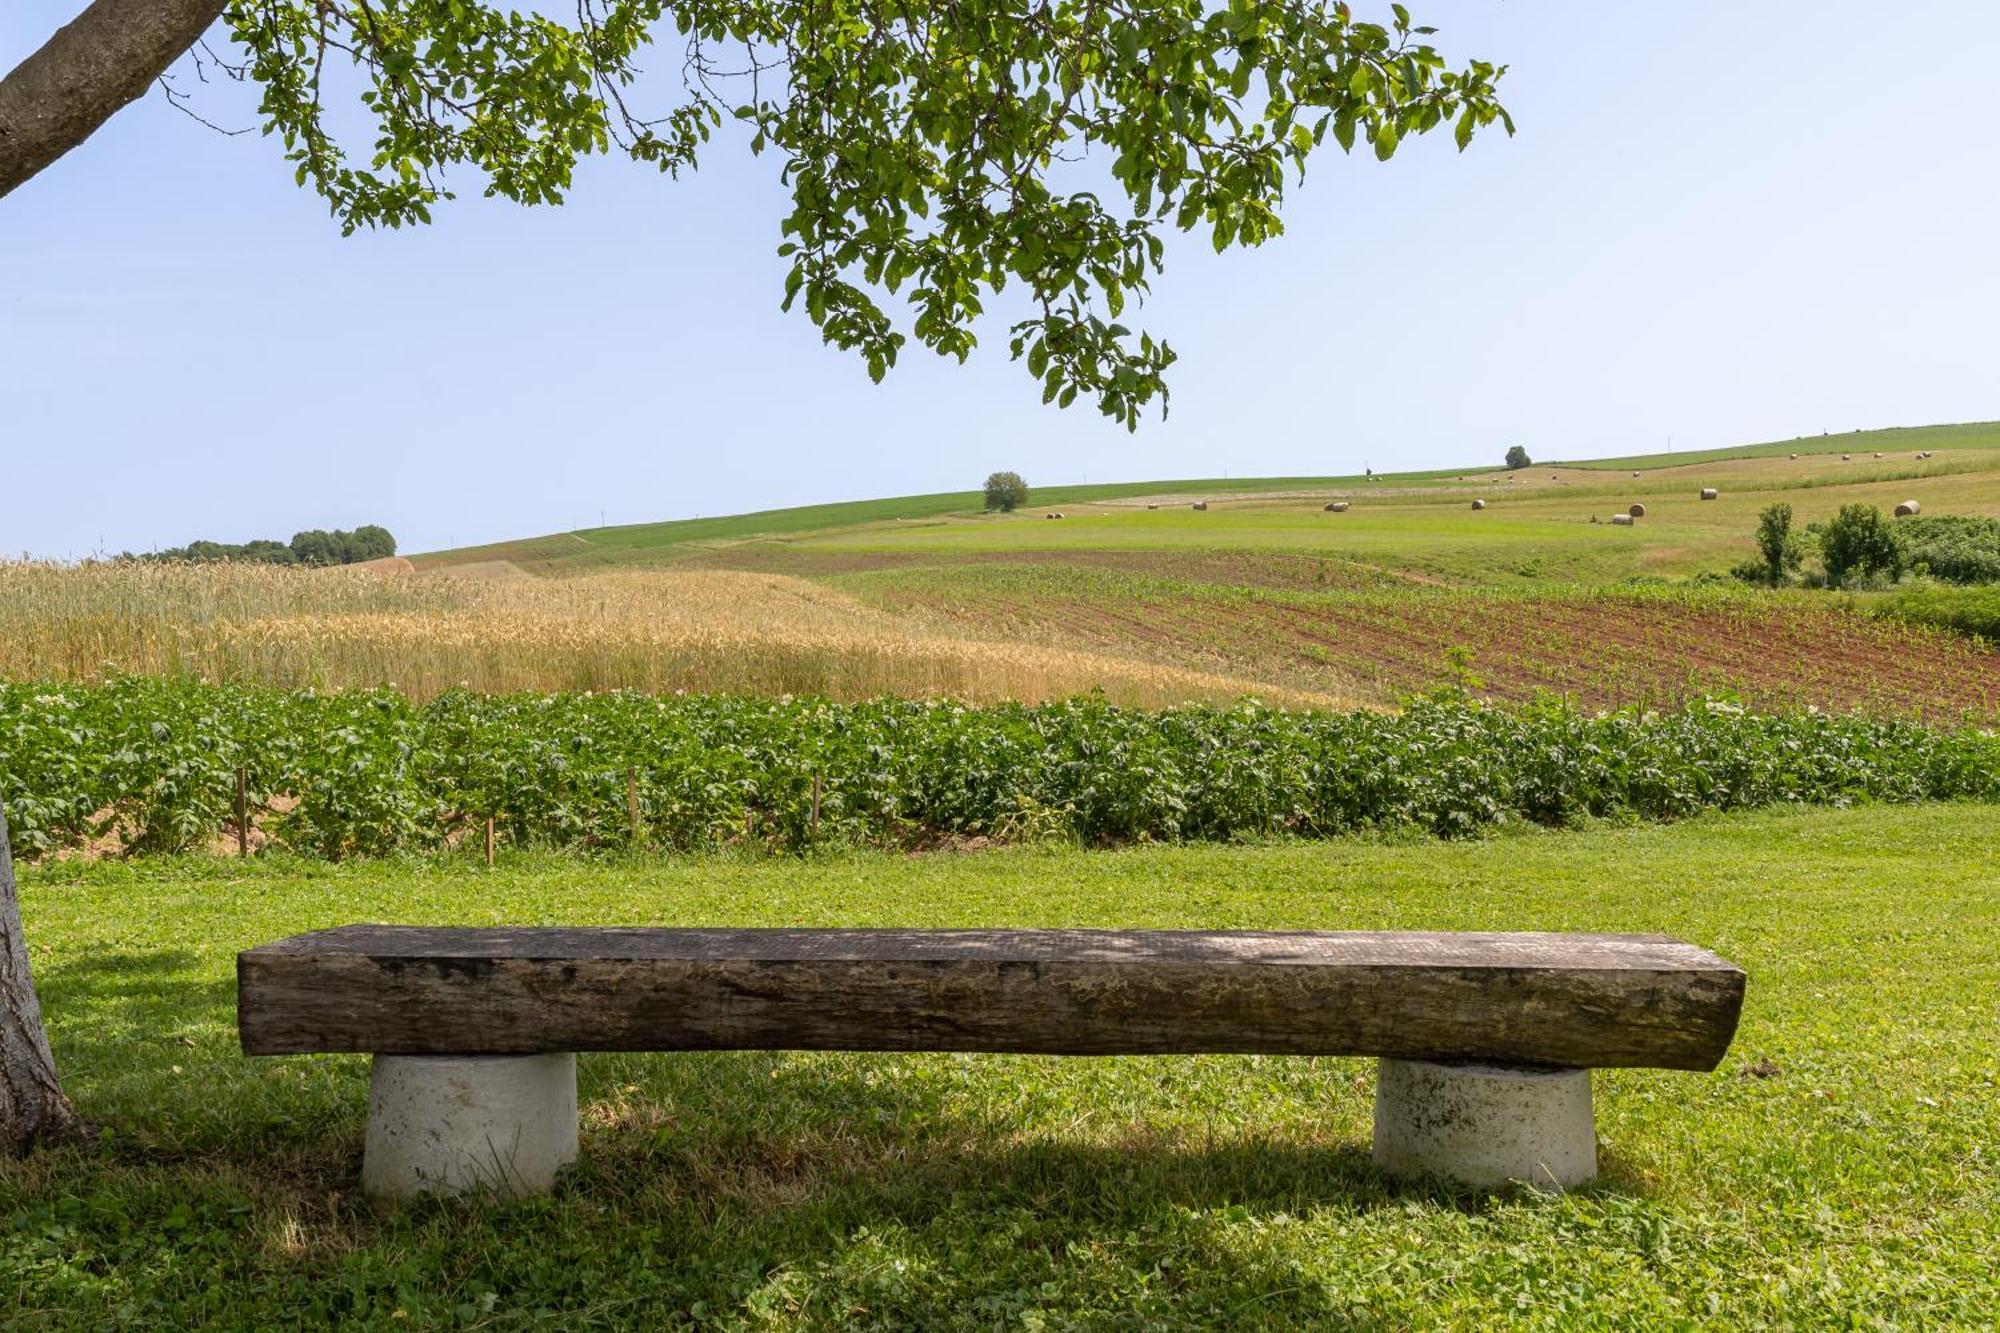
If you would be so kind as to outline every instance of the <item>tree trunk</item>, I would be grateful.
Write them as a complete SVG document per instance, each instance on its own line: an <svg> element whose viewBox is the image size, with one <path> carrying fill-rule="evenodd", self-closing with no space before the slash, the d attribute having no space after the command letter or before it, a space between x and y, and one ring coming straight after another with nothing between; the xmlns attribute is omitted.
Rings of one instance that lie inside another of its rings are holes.
<svg viewBox="0 0 2000 1333"><path fill-rule="evenodd" d="M0 196L4 196L91 135L116 112L139 97L221 15L227 0L94 0L77 19L56 32L48 42L0 80Z"/></svg>
<svg viewBox="0 0 2000 1333"><path fill-rule="evenodd" d="M79 1140L88 1136L89 1129L62 1091L44 1029L23 935L4 810L0 810L0 1151L17 1157L37 1145Z"/></svg>

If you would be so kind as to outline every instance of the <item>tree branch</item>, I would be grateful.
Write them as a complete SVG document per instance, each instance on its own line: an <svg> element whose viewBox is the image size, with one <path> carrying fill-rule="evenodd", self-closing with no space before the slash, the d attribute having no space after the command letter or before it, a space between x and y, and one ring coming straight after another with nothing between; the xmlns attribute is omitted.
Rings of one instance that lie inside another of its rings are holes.
<svg viewBox="0 0 2000 1333"><path fill-rule="evenodd" d="M222 13L226 0L92 0L86 10L0 80L0 196L6 195L94 133L113 114L144 94L175 59L187 51Z"/></svg>

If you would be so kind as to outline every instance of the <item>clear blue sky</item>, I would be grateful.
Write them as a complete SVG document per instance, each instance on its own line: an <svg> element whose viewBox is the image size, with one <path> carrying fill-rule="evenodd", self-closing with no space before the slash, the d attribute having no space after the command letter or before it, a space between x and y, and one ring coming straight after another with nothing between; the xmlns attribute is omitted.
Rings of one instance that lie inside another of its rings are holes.
<svg viewBox="0 0 2000 1333"><path fill-rule="evenodd" d="M1290 201L1287 236L1261 250L1214 257L1203 242L1179 244L1141 320L1178 347L1172 417L1130 436L1085 408L1047 410L995 327L968 368L915 353L879 388L799 317L780 314L777 163L716 147L700 175L674 183L617 160L595 164L559 210L461 200L427 230L343 238L263 139L217 137L150 96L0 206L0 551L57 557L380 521L413 550L593 525L973 486L995 467L1045 482L1398 469L1495 459L1516 441L1540 458L1703 447L1831 429L2000 417L2000 5L1813 0L1618 4L1409 0L1450 52L1505 61L1519 137L1483 139L1467 155L1415 141L1390 164L1328 155ZM11 0L0 12L0 65L9 66L75 12L81 0ZM220 122L250 123L241 97L220 89L201 103Z"/></svg>

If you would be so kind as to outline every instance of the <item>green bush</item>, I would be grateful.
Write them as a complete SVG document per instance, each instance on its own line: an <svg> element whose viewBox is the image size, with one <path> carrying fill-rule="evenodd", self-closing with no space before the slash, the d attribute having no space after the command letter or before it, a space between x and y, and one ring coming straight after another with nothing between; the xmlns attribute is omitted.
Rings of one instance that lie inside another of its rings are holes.
<svg viewBox="0 0 2000 1333"><path fill-rule="evenodd" d="M23 856L40 856L115 831L134 853L197 849L227 829L240 767L273 845L324 859L438 849L493 818L508 841L555 847L701 849L736 843L793 851L817 844L899 846L949 836L1007 836L1025 827L1095 843L1411 830L1455 838L1517 821L1556 825L1601 818L1676 819L1704 810L1800 803L2000 798L2000 734L1813 713L1756 716L1719 702L1671 714L1587 714L1557 703L1508 709L1441 694L1396 713L1289 713L1255 704L1130 711L1090 697L1041 706L689 696L452 693L421 706L390 690L327 694L137 678L91 687L0 684L0 789ZM640 807L636 832L627 802L633 787Z"/></svg>
<svg viewBox="0 0 2000 1333"><path fill-rule="evenodd" d="M1904 554L1897 534L1876 506L1851 503L1842 507L1835 518L1815 530L1828 584L1837 587L1846 585L1855 574L1899 576L1904 566Z"/></svg>
<svg viewBox="0 0 2000 1333"><path fill-rule="evenodd" d="M1961 584L2000 584L2000 519L1960 516L1902 518L1894 524L1910 569L1939 580Z"/></svg>

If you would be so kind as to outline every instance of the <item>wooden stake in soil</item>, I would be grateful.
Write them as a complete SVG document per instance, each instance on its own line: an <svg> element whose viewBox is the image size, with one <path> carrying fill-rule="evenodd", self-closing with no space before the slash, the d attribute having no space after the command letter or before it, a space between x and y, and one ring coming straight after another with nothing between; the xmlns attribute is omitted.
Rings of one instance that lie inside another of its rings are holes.
<svg viewBox="0 0 2000 1333"><path fill-rule="evenodd" d="M818 836L820 820L822 791L822 775L816 771L813 778L810 818L810 837L816 841Z"/></svg>
<svg viewBox="0 0 2000 1333"><path fill-rule="evenodd" d="M485 825L485 852L486 864L489 869L493 868L495 863L495 819L489 815Z"/></svg>
<svg viewBox="0 0 2000 1333"><path fill-rule="evenodd" d="M632 844L636 847L641 843L641 820L638 787L637 767L627 767L627 801L630 836Z"/></svg>
<svg viewBox="0 0 2000 1333"><path fill-rule="evenodd" d="M240 765L236 771L235 794L235 817L239 856L246 859L249 854L248 833L247 770Z"/></svg>

